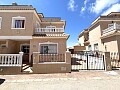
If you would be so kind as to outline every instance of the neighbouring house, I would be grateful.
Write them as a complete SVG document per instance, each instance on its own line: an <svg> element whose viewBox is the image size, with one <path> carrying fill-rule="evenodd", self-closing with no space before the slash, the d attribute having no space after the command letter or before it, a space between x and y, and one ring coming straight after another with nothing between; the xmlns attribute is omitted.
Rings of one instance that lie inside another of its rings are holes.
<svg viewBox="0 0 120 90"><path fill-rule="evenodd" d="M100 16L94 21L93 22L90 27L84 30L83 31L83 32L79 34L79 42L82 44L80 45L86 46L86 50L91 51L97 51L110 52L115 55L119 55L117 54L120 53L120 12L111 12L111 13L105 16ZM117 52L119 53L114 53Z"/></svg>
<svg viewBox="0 0 120 90"><path fill-rule="evenodd" d="M85 46L77 45L75 45L74 48L74 54L80 53L82 51L86 50Z"/></svg>
<svg viewBox="0 0 120 90"><path fill-rule="evenodd" d="M65 20L61 20L61 18L57 17L43 17L45 16L41 13L37 13L36 9L30 5L19 5L16 3L12 3L12 5L0 5L0 67L1 73L4 72L14 73L16 69L15 70L15 66L21 66L21 64L31 64L33 67L33 73L42 73L61 72L70 72L71 68L70 67L70 63L67 63L66 59L70 59L68 58L70 57L66 58L68 54L65 54L70 52L66 52L66 42L69 37L69 35L67 34L65 34L65 28L66 22ZM19 54L19 52L23 52L23 57L24 58L20 58L19 55L22 55L21 53ZM21 59L22 61L18 60ZM17 70L19 69L18 67Z"/></svg>
<svg viewBox="0 0 120 90"><path fill-rule="evenodd" d="M78 45L74 45L76 46L70 47L68 49L71 53L72 54L78 54L87 49L86 48L85 46Z"/></svg>
<svg viewBox="0 0 120 90"><path fill-rule="evenodd" d="M69 52L70 50L71 54L74 54L74 47L69 47L67 48Z"/></svg>
<svg viewBox="0 0 120 90"><path fill-rule="evenodd" d="M88 29L83 30L79 35L78 40L78 41L81 46L85 46L85 48L88 44L89 46L89 33Z"/></svg>

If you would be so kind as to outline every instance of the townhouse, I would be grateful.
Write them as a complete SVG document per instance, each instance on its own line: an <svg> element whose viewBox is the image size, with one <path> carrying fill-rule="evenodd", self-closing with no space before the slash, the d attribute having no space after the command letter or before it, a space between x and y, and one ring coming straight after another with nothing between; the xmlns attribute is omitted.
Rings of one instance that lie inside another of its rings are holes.
<svg viewBox="0 0 120 90"><path fill-rule="evenodd" d="M79 43L82 43L80 44L86 47L86 50L91 51L96 51L111 52L120 52L120 12L112 12L107 15L105 16L99 16L96 20L95 19L92 23L90 27L84 30L82 30L84 31L80 33L78 39Z"/></svg>
<svg viewBox="0 0 120 90"><path fill-rule="evenodd" d="M69 37L69 35L64 32L65 28L66 22L65 20L61 20L61 18L57 17L43 17L45 16L41 13L37 13L36 9L31 5L19 5L16 3L12 3L12 5L0 5L0 55L0 67L3 71L4 73L4 69L3 67L9 66L17 66L19 64L32 64L35 69L33 70L40 70L37 68L40 68L39 65L37 66L38 63L43 62L63 62L61 61L56 61L60 58L65 58L62 60L65 60L66 44L66 42ZM23 57L21 62L17 61L15 61L15 60L17 57L13 56L20 53L18 52L23 52ZM36 59L34 55L33 56L33 52L37 52L41 60L38 60L38 62L36 65ZM13 72L15 67L13 67L11 70L10 67L6 69L9 71L13 70ZM9 55L13 55L11 56L9 58ZM47 57L47 59L44 58ZM7 60L6 58L7 56Z"/></svg>

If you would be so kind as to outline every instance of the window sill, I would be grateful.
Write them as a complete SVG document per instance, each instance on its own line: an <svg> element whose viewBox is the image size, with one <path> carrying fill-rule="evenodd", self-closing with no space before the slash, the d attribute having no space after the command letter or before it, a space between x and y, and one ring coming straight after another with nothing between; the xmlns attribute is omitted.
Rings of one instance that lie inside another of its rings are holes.
<svg viewBox="0 0 120 90"><path fill-rule="evenodd" d="M12 29L16 30L14 29L22 30L20 29L25 30L25 28L24 28L10 28Z"/></svg>

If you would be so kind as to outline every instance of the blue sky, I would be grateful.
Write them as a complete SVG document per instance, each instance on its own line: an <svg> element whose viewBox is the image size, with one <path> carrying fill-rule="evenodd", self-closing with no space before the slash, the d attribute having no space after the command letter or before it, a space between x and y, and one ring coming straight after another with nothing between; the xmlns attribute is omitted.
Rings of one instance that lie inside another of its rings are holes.
<svg viewBox="0 0 120 90"><path fill-rule="evenodd" d="M33 5L33 7L37 9L37 12L42 13L43 13L45 17L60 17L64 20L66 20L66 25L65 32L68 34L70 34L70 37L67 42L67 46L73 46L77 44L78 42L78 36L80 32L86 28L88 28L95 19L100 15L106 15L111 12L116 12L120 11L120 0L0 0L0 4L11 4L13 2L17 2L19 4Z"/></svg>

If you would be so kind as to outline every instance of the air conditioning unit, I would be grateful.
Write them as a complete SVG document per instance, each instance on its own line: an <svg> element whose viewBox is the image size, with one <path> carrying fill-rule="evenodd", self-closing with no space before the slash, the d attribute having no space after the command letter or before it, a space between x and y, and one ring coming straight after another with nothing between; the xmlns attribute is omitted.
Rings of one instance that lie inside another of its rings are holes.
<svg viewBox="0 0 120 90"><path fill-rule="evenodd" d="M0 47L2 48L6 48L8 46L5 44L1 44Z"/></svg>

